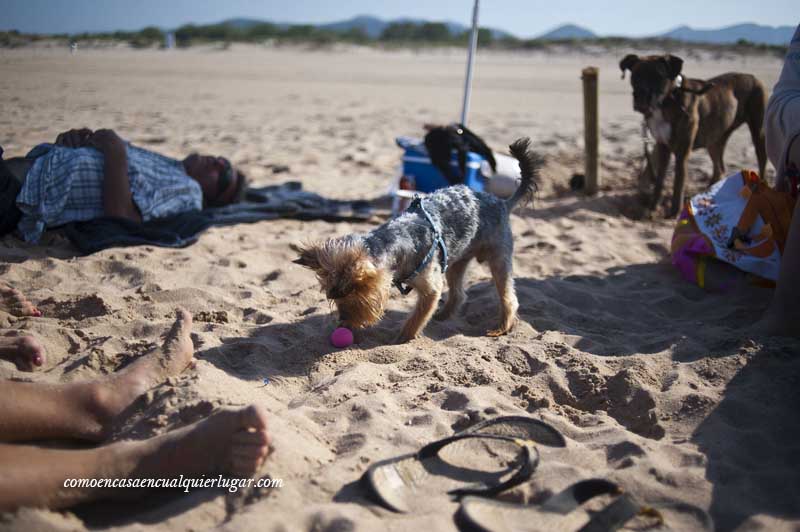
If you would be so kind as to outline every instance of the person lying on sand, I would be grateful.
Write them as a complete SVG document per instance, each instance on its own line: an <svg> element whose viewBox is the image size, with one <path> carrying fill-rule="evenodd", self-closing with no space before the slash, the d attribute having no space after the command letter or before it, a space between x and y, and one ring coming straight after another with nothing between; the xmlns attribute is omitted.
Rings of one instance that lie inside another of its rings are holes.
<svg viewBox="0 0 800 532"><path fill-rule="evenodd" d="M229 474L242 478L253 477L269 453L270 445L265 411L256 405L216 412L206 419L172 432L141 441L120 441L93 448L67 450L9 443L38 440L71 439L102 443L110 434L115 418L147 390L182 372L193 363L193 345L190 337L192 317L180 308L176 319L162 346L141 357L117 373L96 380L64 384L48 384L11 381L0 381L0 443L0 479L0 513L28 506L56 509L91 500L116 498L125 499L142 494L142 489L66 487L67 479L151 479L198 478L202 475ZM22 351L13 356L14 361L27 357L29 365L35 365L36 351Z"/></svg>
<svg viewBox="0 0 800 532"><path fill-rule="evenodd" d="M46 229L77 221L86 221L102 217L116 217L138 222L161 218L206 207L222 206L240 201L245 193L246 178L224 158L192 153L181 161L128 144L110 129L91 130L85 129L71 129L58 135L54 144L39 144L26 157L10 159L0 164L0 237L18 228L26 241L36 243Z"/></svg>
<svg viewBox="0 0 800 532"><path fill-rule="evenodd" d="M776 189L790 191L797 199L800 177L800 25L798 25L787 53L781 75L774 88L768 104L765 120L766 145L769 158L776 169L777 178ZM781 263L778 280L771 304L762 322L768 332L773 334L800 337L800 273L800 201L796 201Z"/></svg>

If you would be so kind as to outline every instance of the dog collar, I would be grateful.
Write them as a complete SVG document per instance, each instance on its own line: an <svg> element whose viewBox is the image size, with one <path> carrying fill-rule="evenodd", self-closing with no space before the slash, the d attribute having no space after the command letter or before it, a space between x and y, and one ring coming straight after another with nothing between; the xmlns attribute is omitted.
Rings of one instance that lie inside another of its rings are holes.
<svg viewBox="0 0 800 532"><path fill-rule="evenodd" d="M682 75L678 74L673 82L674 86L672 90L669 94L668 99L671 99L680 109L684 114L689 114L686 108L680 99L679 99L682 92L684 92L683 83L684 79ZM662 108L666 104L667 98L662 103ZM693 92L689 90L685 92Z"/></svg>
<svg viewBox="0 0 800 532"><path fill-rule="evenodd" d="M430 215L424 207L420 195L416 195L407 210L419 209L423 215L433 231L433 241L428 252L416 269L408 276L404 280L394 279L392 283L404 296L412 291L413 287L407 285L408 282L413 279L429 265L433 258L437 248L441 249L440 261L443 273L447 271L448 263L448 257L446 245L439 229Z"/></svg>

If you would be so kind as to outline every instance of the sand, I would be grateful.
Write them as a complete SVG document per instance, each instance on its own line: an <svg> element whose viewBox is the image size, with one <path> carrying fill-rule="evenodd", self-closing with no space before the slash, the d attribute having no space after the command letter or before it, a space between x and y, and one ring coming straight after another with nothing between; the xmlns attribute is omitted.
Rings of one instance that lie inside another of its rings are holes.
<svg viewBox="0 0 800 532"><path fill-rule="evenodd" d="M107 374L157 340L180 304L193 313L197 368L158 387L122 419L113 439L142 438L169 431L219 406L258 403L267 408L276 448L265 471L283 482L283 487L244 496L198 489L187 496L159 492L139 503L101 503L65 512L26 510L3 517L0 527L78 530L115 526L123 530L196 530L218 526L232 530L453 530L454 503L417 515L393 514L369 502L356 482L370 463L413 450L474 422L500 414L527 414L550 422L567 436L566 450L543 449L540 471L514 495L536 500L581 478L609 477L645 501L684 500L709 511L720 530L790 530L800 527L798 342L753 337L747 332L770 300L767 288L715 296L683 281L669 263L668 250L673 223L658 216L637 221L628 217L641 157L640 119L632 110L629 82L620 80L617 60L630 50L599 54L479 53L469 125L498 150L526 134L548 159L535 205L512 216L520 322L511 334L497 339L483 336L495 323L498 301L485 266L471 265L467 275L469 300L462 314L447 322L431 322L423 338L401 346L389 344L414 300L394 296L387 317L349 349L335 350L326 340L336 322L311 273L293 264L292 243L371 229L374 225L283 220L209 230L194 246L177 250L135 246L80 257L57 232L34 247L10 237L0 240L1 279L25 291L46 315L13 324L35 335L47 347L48 365L33 375L0 361L0 377L24 377L40 382L65 382ZM8 158L71 127L112 128L135 143L177 156L192 150L229 155L260 185L300 179L306 188L336 198L371 199L384 194L400 160L395 135L420 135L422 123L454 121L460 113L464 52L384 52L366 49L306 50L235 46L228 50L196 49L185 51L81 50L73 57L63 48L0 49L0 138ZM568 192L569 176L582 170L582 114L580 69L591 64L600 67L602 192L591 200ZM782 64L775 57L688 55L684 74L700 78L735 69L753 73L771 87ZM733 136L725 153L729 171L756 166L755 152L744 127ZM707 187L712 165L704 151L690 157L690 193Z"/></svg>

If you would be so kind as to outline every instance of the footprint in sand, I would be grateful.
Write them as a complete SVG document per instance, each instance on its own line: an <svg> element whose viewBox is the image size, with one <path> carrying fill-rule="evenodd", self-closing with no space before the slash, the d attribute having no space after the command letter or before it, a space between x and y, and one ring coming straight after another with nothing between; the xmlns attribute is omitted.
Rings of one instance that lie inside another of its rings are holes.
<svg viewBox="0 0 800 532"><path fill-rule="evenodd" d="M265 285L271 283L271 282L276 280L280 277L281 273L279 270L274 270L265 276L262 280L262 284Z"/></svg>
<svg viewBox="0 0 800 532"><path fill-rule="evenodd" d="M336 455L343 455L353 453L357 451L363 447L366 441L366 436L361 433L349 433L338 438L334 446Z"/></svg>
<svg viewBox="0 0 800 532"><path fill-rule="evenodd" d="M606 457L608 464L616 469L623 469L634 465L634 458L644 456L646 451L640 446L635 443L628 441L624 441L619 443L611 445L606 449Z"/></svg>
<svg viewBox="0 0 800 532"><path fill-rule="evenodd" d="M81 297L63 300L57 300L51 297L40 302L38 306L45 316L62 320L80 321L89 318L103 316L110 313L111 309L102 298L96 295Z"/></svg>
<svg viewBox="0 0 800 532"><path fill-rule="evenodd" d="M258 310L254 308L248 308L244 310L243 314L245 321L251 321L258 325L261 325L269 323L275 318Z"/></svg>
<svg viewBox="0 0 800 532"><path fill-rule="evenodd" d="M462 392L451 390L445 390L443 393L443 400L441 404L442 409L450 411L463 411L470 401L468 396Z"/></svg>

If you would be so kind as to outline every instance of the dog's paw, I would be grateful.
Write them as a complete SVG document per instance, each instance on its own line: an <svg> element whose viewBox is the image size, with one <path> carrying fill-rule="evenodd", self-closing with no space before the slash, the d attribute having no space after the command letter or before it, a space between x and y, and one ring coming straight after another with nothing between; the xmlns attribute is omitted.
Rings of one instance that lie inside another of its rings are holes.
<svg viewBox="0 0 800 532"><path fill-rule="evenodd" d="M500 328L487 331L486 335L489 337L498 337L506 335L511 329L509 328L505 329Z"/></svg>
<svg viewBox="0 0 800 532"><path fill-rule="evenodd" d="M410 336L401 333L400 335L395 338L394 343L394 344L398 345L407 343L415 339L417 337L415 336Z"/></svg>
<svg viewBox="0 0 800 532"><path fill-rule="evenodd" d="M437 321L442 321L446 320L450 318L452 314L452 312L448 310L443 309L433 314L433 319Z"/></svg>

